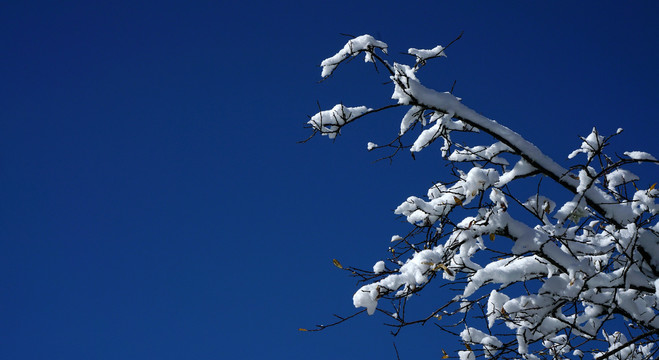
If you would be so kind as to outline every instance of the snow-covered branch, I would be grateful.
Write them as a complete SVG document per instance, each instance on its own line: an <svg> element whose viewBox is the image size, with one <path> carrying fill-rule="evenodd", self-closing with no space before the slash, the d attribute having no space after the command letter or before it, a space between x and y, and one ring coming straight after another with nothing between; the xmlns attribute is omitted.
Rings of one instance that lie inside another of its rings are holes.
<svg viewBox="0 0 659 360"><path fill-rule="evenodd" d="M652 155L638 150L626 152L616 160L605 153L606 147L616 134L606 137L593 130L569 157L585 154L585 162L566 168L547 156L537 147L509 128L474 111L451 93L435 91L421 84L417 72L430 59L446 56L446 47L436 46L430 49L409 48L408 54L414 56L415 64L389 63L374 51L379 48L386 55L387 44L366 34L350 40L337 54L321 62L325 79L346 59L364 53L367 60L386 67L393 87L392 103L374 110L365 106L346 107L341 104L312 116L308 123L315 132L335 138L343 127L368 115L395 107L407 107L393 141L382 147L369 143L369 151L394 146L417 154L441 139L441 156L452 165L453 176L433 185L424 196L410 196L394 210L413 226L408 235L392 237L389 264L378 260L372 271L348 268L365 283L353 296L353 303L373 315L377 309L387 315L397 330L413 324L454 319L450 325L439 325L445 330L450 326L463 328L452 333L461 338L468 349L457 354L461 359L488 358L582 358L585 352L600 358L651 359L658 350L652 342L659 340L659 206L656 202L659 192L653 185L645 187L640 178L625 167L633 162L655 167L659 162ZM404 308L414 295L437 282L461 285L454 297L445 299L430 315L417 320L405 318ZM569 200L559 203L543 193L542 178L561 185L565 193L551 195ZM484 144L457 142L452 137L454 132L468 133L460 138L474 139L491 138ZM536 192L528 193L528 182L539 178ZM610 345L603 353L594 345L600 340ZM623 327L630 340L618 330ZM513 195L526 191L524 198Z"/></svg>

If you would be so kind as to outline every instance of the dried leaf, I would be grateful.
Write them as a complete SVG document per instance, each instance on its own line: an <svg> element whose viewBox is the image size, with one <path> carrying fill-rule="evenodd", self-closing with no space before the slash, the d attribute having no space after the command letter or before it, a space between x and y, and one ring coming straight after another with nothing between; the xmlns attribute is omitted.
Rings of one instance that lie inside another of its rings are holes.
<svg viewBox="0 0 659 360"><path fill-rule="evenodd" d="M442 355L443 353L442 359L447 359L449 357L445 350L443 348L442 350Z"/></svg>
<svg viewBox="0 0 659 360"><path fill-rule="evenodd" d="M650 191L654 189L657 184L658 183L653 183L655 184L652 184L648 190Z"/></svg>
<svg viewBox="0 0 659 360"><path fill-rule="evenodd" d="M495 239L495 235L496 234L492 233L489 235L489 239L492 241L496 240Z"/></svg>
<svg viewBox="0 0 659 360"><path fill-rule="evenodd" d="M460 198L454 196L454 200L457 205L461 206L463 202L462 201Z"/></svg>
<svg viewBox="0 0 659 360"><path fill-rule="evenodd" d="M545 201L543 211L548 214L550 213L550 203Z"/></svg>
<svg viewBox="0 0 659 360"><path fill-rule="evenodd" d="M299 328L298 331L307 332L308 330L304 328Z"/></svg>
<svg viewBox="0 0 659 360"><path fill-rule="evenodd" d="M472 349L468 343L465 343L465 346L468 351L472 351Z"/></svg>
<svg viewBox="0 0 659 360"><path fill-rule="evenodd" d="M504 308L503 305L500 311L501 314L503 318L508 319L509 319L509 315L508 314Z"/></svg>
<svg viewBox="0 0 659 360"><path fill-rule="evenodd" d="M335 266L340 269L344 269L340 262L337 259L333 259L332 261Z"/></svg>
<svg viewBox="0 0 659 360"><path fill-rule="evenodd" d="M445 272L451 276L455 275L454 274L447 266L442 263L435 265L438 267L445 271Z"/></svg>

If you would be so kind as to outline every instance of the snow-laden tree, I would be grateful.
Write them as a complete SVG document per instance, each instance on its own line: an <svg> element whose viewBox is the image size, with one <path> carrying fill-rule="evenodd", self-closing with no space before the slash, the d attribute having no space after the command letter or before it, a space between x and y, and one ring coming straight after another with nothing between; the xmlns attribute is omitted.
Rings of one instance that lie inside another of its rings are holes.
<svg viewBox="0 0 659 360"><path fill-rule="evenodd" d="M659 227L656 200L659 190L643 181L628 169L638 163L655 168L659 161L642 151L629 151L619 155L605 154L606 147L618 133L606 137L594 129L568 157L582 161L577 165L563 167L517 133L467 107L455 95L426 88L419 79L419 72L430 60L445 57L445 47L408 50L412 64L387 61L387 44L366 34L349 40L339 52L321 62L323 79L329 77L342 63L361 55L388 77L393 88L393 103L379 108L338 105L313 115L308 122L314 133L334 139L348 124L384 110L404 107L400 128L390 143L381 146L368 142L368 150L389 149L389 159L405 148L414 154L439 141L443 158L449 163L450 174L432 185L425 196L409 196L395 211L413 225L408 235L391 237L390 258L375 263L372 272L345 266L363 285L353 294L354 305L371 315L378 311L387 316L396 333L408 325L432 322L462 340L465 349L455 354L445 353L443 358L507 358L536 359L540 358L651 359L657 354L659 335ZM410 298L431 285L438 286L449 284L455 293L439 301L432 311L415 320L406 316L405 308L415 304ZM548 182L562 187L564 194L545 194ZM320 324L314 331L328 327ZM344 268L336 259L334 265Z"/></svg>

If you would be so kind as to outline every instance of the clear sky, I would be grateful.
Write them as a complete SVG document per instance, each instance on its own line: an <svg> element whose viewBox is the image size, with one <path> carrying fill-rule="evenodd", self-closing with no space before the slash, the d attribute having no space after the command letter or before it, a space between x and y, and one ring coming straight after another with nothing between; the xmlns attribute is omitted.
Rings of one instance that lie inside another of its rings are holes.
<svg viewBox="0 0 659 360"><path fill-rule="evenodd" d="M643 150L658 155L656 106L659 95L657 1L530 2L340 1L307 2L135 1L5 1L0 7L0 352L1 359L311 359L394 358L392 341L379 316L365 317L320 333L301 333L296 329L330 321L333 313L351 314L355 281L331 265L332 258L366 269L385 256L390 237L408 228L397 221L392 210L409 195L423 195L432 181L442 179L443 164L430 153L413 162L406 154L390 166L365 150L367 141L385 141L395 135L400 120L398 112L373 116L350 128L334 143L324 138L296 144L310 134L301 126L317 109L317 101L326 109L337 103L375 107L390 103L391 88L360 59L338 69L334 77L320 84L320 61L334 54L348 39L339 33L371 34L390 44L390 61L407 61L401 52L448 43L464 30L464 38L450 48L447 59L431 64L420 77L425 85L445 92L456 79L455 94L474 109L516 130L562 163L593 126L608 134L623 126L619 150ZM435 358L457 346L433 326L404 332L396 340L402 359L424 356ZM417 303L443 300L419 296ZM646 182L657 181L655 170Z"/></svg>

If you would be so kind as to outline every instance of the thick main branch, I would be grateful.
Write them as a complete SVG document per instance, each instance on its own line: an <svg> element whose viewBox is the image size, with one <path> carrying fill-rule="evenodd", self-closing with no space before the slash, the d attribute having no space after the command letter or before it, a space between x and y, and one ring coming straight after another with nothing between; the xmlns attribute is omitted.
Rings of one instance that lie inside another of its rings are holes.
<svg viewBox="0 0 659 360"><path fill-rule="evenodd" d="M446 93L441 93L425 88L417 82L410 87L411 92L415 95L408 105L414 105L445 113L452 113L453 117L490 135L508 146L544 175L549 177L576 195L579 181L568 176L568 171L546 155L534 145L512 130L480 114L459 102L453 95ZM595 189L590 189L584 195L587 204L606 219L619 228L623 227L622 221L614 217L611 211L607 211L607 207L614 205L603 203L604 199Z"/></svg>

